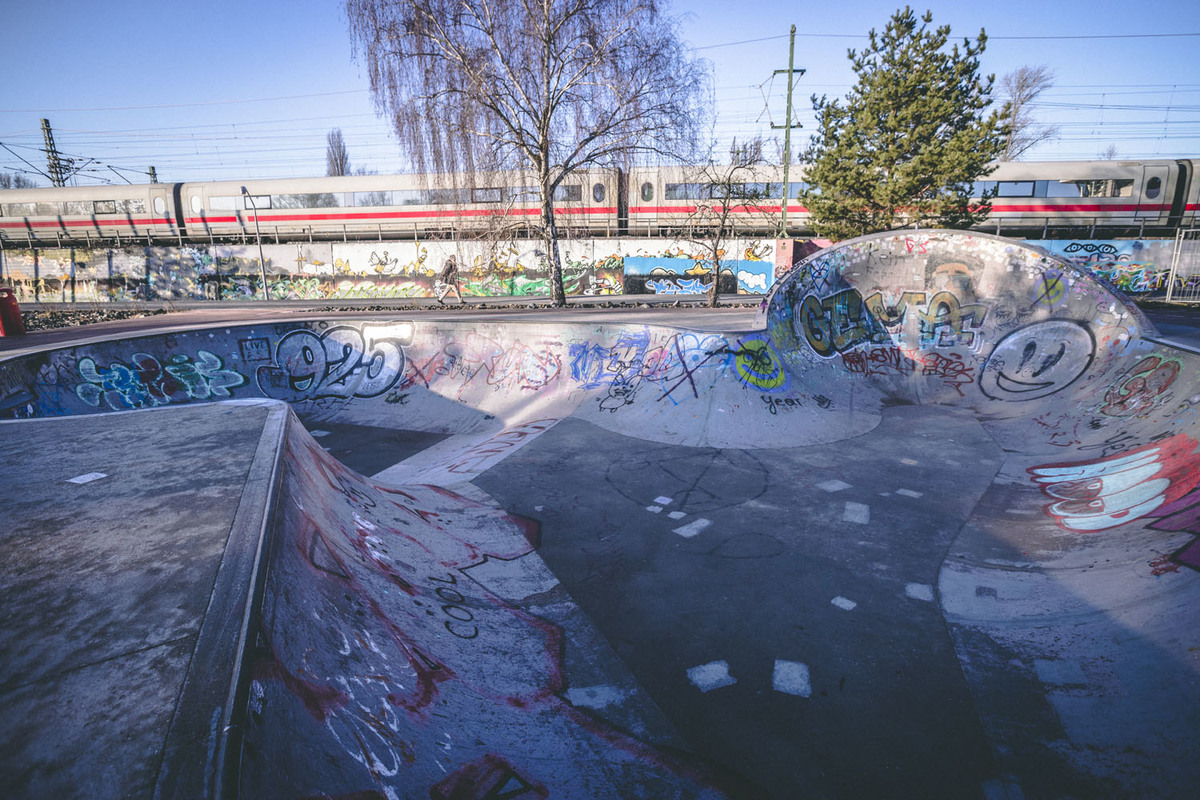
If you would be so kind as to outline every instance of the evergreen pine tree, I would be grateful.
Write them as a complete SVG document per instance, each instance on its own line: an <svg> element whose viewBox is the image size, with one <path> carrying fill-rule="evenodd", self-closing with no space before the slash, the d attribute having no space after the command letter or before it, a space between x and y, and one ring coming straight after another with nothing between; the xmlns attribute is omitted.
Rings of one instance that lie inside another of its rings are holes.
<svg viewBox="0 0 1200 800"><path fill-rule="evenodd" d="M987 112L995 76L979 77L979 58L987 42L982 29L974 44L968 38L946 50L950 27L931 28L932 16L928 11L919 20L908 6L892 15L881 36L872 28L867 49L848 52L859 81L842 102L812 96L819 127L804 155L807 182L813 187L802 195L818 235L840 239L906 226L966 228L981 221L990 211L990 198L970 203L971 183L992 170L989 164L1002 150L1005 130L999 111Z"/></svg>

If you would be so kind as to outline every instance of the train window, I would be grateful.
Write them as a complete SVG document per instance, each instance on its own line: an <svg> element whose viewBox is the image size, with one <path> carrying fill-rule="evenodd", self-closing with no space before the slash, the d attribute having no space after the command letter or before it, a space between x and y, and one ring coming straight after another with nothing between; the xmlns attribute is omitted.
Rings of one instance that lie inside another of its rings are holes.
<svg viewBox="0 0 1200 800"><path fill-rule="evenodd" d="M1047 191L1045 196L1051 198L1077 198L1081 196L1081 192L1079 184L1073 181L1049 181L1047 184Z"/></svg>
<svg viewBox="0 0 1200 800"><path fill-rule="evenodd" d="M644 182L640 189L640 195L643 202L651 202L654 198L654 187L652 183L648 182Z"/></svg>
<svg viewBox="0 0 1200 800"><path fill-rule="evenodd" d="M273 195L267 197L265 202L258 196L254 197L254 202L259 210L268 208L283 209L332 208L343 206L344 197L342 193L335 193L323 192L321 193L300 193ZM246 207L251 208L249 202Z"/></svg>
<svg viewBox="0 0 1200 800"><path fill-rule="evenodd" d="M153 197L153 209L156 214L164 214L166 210L165 200L159 196Z"/></svg>
<svg viewBox="0 0 1200 800"><path fill-rule="evenodd" d="M422 205L426 204L425 193L420 190L396 190L392 192L394 204L403 206L410 205Z"/></svg>
<svg viewBox="0 0 1200 800"><path fill-rule="evenodd" d="M537 203L541 195L540 190L536 187L509 187L504 191L508 199L523 203Z"/></svg>
<svg viewBox="0 0 1200 800"><path fill-rule="evenodd" d="M190 199L190 203L191 211L196 214L200 214L202 210L202 201L199 195L193 195Z"/></svg>
<svg viewBox="0 0 1200 800"><path fill-rule="evenodd" d="M272 208L272 197L269 195L246 195L243 197L244 203L244 209L249 210L259 211Z"/></svg>
<svg viewBox="0 0 1200 800"><path fill-rule="evenodd" d="M118 205L120 210L124 213L145 213L146 209L144 200L140 199L126 200L120 201Z"/></svg>
<svg viewBox="0 0 1200 800"><path fill-rule="evenodd" d="M239 208L239 202L240 198L236 196L210 196L208 200L210 210L219 211L232 211Z"/></svg>
<svg viewBox="0 0 1200 800"><path fill-rule="evenodd" d="M708 192L709 187L700 183L667 183L664 188L664 199L671 200L698 199L710 196ZM653 195L651 185L647 183L642 186L642 196L644 200L652 199ZM646 196L648 187L650 187L650 198Z"/></svg>
<svg viewBox="0 0 1200 800"><path fill-rule="evenodd" d="M117 202L109 199L104 201L94 201L94 213L99 214L113 214L117 213Z"/></svg>
<svg viewBox="0 0 1200 800"><path fill-rule="evenodd" d="M971 197L983 198L986 193L992 193L996 190L997 182L993 181L975 181L972 185L970 192Z"/></svg>
<svg viewBox="0 0 1200 800"><path fill-rule="evenodd" d="M371 192L357 192L353 193L353 205L357 207L380 206L388 206L393 205L392 197L393 193L389 191L373 191Z"/></svg>
<svg viewBox="0 0 1200 800"><path fill-rule="evenodd" d="M1128 197L1132 196L1133 179L1097 179L1099 180L1080 181L1076 182L1083 197Z"/></svg>
<svg viewBox="0 0 1200 800"><path fill-rule="evenodd" d="M1152 177L1147 181L1145 189L1145 195L1147 199L1156 199L1161 192L1162 185L1162 181L1160 177Z"/></svg>
<svg viewBox="0 0 1200 800"><path fill-rule="evenodd" d="M76 216L88 216L92 214L92 204L87 201L70 201L65 204L65 210L66 214Z"/></svg>
<svg viewBox="0 0 1200 800"><path fill-rule="evenodd" d="M63 214L63 203L39 202L35 208L35 215L40 216L57 216Z"/></svg>
<svg viewBox="0 0 1200 800"><path fill-rule="evenodd" d="M812 187L806 182L789 182L788 186L789 188L788 197L792 199L799 199L799 197L802 192L812 190ZM820 193L819 188L814 192L818 194ZM778 192L775 193L777 196ZM772 196L776 195L768 195Z"/></svg>
<svg viewBox="0 0 1200 800"><path fill-rule="evenodd" d="M501 202L501 190L498 188L476 188L471 191L471 202L476 203L497 203Z"/></svg>
<svg viewBox="0 0 1200 800"><path fill-rule="evenodd" d="M577 184L573 185L559 185L554 192L554 200L564 202L582 202L582 186Z"/></svg>
<svg viewBox="0 0 1200 800"><path fill-rule="evenodd" d="M1033 181L1000 181L997 186L998 190L997 196L1002 197L1033 197L1035 185Z"/></svg>
<svg viewBox="0 0 1200 800"><path fill-rule="evenodd" d="M19 217L30 216L34 215L35 204L31 202L29 203L13 203L5 204L4 211L7 216Z"/></svg>
<svg viewBox="0 0 1200 800"><path fill-rule="evenodd" d="M470 191L463 189L432 189L424 193L426 204L437 205L459 204L470 202Z"/></svg>
<svg viewBox="0 0 1200 800"><path fill-rule="evenodd" d="M602 183L595 183L592 188L592 192L593 202L600 203L604 201L606 194L606 186Z"/></svg>

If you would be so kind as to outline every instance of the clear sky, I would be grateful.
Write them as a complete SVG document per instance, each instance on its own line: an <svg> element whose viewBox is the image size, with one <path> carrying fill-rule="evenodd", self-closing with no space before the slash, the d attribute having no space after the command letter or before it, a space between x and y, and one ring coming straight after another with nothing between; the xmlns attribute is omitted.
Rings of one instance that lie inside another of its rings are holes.
<svg viewBox="0 0 1200 800"><path fill-rule="evenodd" d="M331 128L341 128L353 166L385 173L403 170L403 159L387 125L375 116L363 65L354 60L343 4L335 0L209 0L203 3L171 0L4 0L0 65L5 80L0 103L0 172L30 171L22 159L45 169L40 118L49 118L59 151L85 165L76 182L145 182L147 168L154 164L160 181L299 177L324 174L326 137ZM1028 155L1037 160L1093 159L1112 145L1120 158L1200 157L1200 3L1195 0L1014 0L986 3L932 1L912 6L919 13L931 9L935 24L950 24L955 41L985 29L990 38L982 62L984 72L1000 76L1022 65L1047 65L1055 74L1055 87L1043 95L1036 111L1041 121L1061 126L1061 137ZM779 136L768 126L783 123L786 80L770 73L787 67L789 25L797 25L795 67L807 70L795 85L796 146L814 129L810 95L842 96L855 81L845 52L864 45L870 28L881 30L898 5L894 0L823 0L817 3L770 0L676 0L671 11L683 17L678 34L713 69L717 139Z"/></svg>

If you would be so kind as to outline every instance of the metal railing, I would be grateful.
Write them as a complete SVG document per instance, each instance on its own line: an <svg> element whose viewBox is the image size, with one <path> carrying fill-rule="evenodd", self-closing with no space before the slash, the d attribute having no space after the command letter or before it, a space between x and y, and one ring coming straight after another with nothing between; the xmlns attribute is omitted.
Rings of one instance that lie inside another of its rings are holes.
<svg viewBox="0 0 1200 800"><path fill-rule="evenodd" d="M1176 234L1166 298L1168 302L1193 303L1200 303L1200 228L1179 229Z"/></svg>

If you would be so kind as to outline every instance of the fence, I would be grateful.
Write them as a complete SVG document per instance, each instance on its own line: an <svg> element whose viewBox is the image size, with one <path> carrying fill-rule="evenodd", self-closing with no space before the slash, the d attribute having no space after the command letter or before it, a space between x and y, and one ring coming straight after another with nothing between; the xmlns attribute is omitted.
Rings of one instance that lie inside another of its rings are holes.
<svg viewBox="0 0 1200 800"><path fill-rule="evenodd" d="M1200 228L1180 229L1177 234L1171 264L1171 269L1167 295L1167 301L1186 303L1200 303Z"/></svg>

